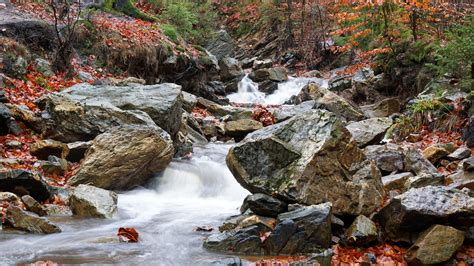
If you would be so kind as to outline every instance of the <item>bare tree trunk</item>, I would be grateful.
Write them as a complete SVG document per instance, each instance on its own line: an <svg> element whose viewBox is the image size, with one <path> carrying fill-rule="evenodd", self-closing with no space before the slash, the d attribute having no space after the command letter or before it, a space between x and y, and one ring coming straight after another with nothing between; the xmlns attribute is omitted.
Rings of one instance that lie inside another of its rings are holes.
<svg viewBox="0 0 474 266"><path fill-rule="evenodd" d="M284 43L284 47L287 48L294 46L294 38L292 28L292 23L293 23L291 18L292 10L292 0L287 0L287 13L286 32L286 37Z"/></svg>

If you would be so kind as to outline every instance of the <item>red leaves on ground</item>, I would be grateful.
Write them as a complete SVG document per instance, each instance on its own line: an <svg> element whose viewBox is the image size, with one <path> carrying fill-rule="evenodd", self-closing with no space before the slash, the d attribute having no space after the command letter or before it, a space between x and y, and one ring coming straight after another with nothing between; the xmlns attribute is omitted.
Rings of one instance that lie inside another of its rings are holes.
<svg viewBox="0 0 474 266"><path fill-rule="evenodd" d="M101 13L92 17L92 21L100 31L111 31L117 33L122 37L123 41L128 42L128 49L132 45L157 45L163 41L167 41L167 37L161 31L158 24L137 19L114 17L105 13ZM119 48L117 43L115 43L111 40L106 40L106 44L113 47Z"/></svg>
<svg viewBox="0 0 474 266"><path fill-rule="evenodd" d="M276 119L272 112L271 112L266 108L260 105L258 105L253 109L252 114L252 119L259 121L264 125L262 126L267 126L272 125L276 123Z"/></svg>
<svg viewBox="0 0 474 266"><path fill-rule="evenodd" d="M66 79L64 74L60 74L50 77L46 77L34 70L32 66L28 66L28 74L25 75L25 80L11 79L7 80L10 84L5 88L4 87L5 94L10 103L18 105L24 105L33 111L38 111L38 109L34 102L39 98L47 93L59 91L73 85L82 82L77 79Z"/></svg>
<svg viewBox="0 0 474 266"><path fill-rule="evenodd" d="M364 248L366 249L347 247L342 247L338 245L333 246L334 254L332 258L331 265L361 265L361 263L374 263L371 259L376 259L375 264L378 265L398 265L408 265L404 258L406 253L406 249L393 245L383 244L375 247Z"/></svg>
<svg viewBox="0 0 474 266"><path fill-rule="evenodd" d="M134 243L138 242L139 236L138 232L133 228L119 228L118 232L119 240L122 242Z"/></svg>

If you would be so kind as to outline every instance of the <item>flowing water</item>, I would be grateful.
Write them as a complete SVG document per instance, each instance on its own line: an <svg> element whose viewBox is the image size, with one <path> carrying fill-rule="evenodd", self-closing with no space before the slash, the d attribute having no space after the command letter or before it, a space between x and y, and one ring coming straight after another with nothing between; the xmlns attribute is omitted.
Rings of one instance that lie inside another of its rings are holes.
<svg viewBox="0 0 474 266"><path fill-rule="evenodd" d="M238 92L231 94L227 96L231 102L238 103L252 103L259 104L280 105L287 101L291 96L296 95L300 92L303 87L310 82L314 82L323 87L327 87L327 80L319 78L315 78L289 77L288 81L284 82L278 84L278 89L273 92L272 94L266 95L258 90L258 84L254 82L247 75L238 83Z"/></svg>
<svg viewBox="0 0 474 266"><path fill-rule="evenodd" d="M175 160L150 186L119 195L118 204L118 218L111 220L85 219L73 218L50 218L61 227L63 233L48 235L41 235L10 233L0 234L0 265L33 262L40 260L49 260L60 263L120 264L161 265L205 265L227 256L207 252L202 246L203 240L208 233L197 232L193 230L198 226L209 225L215 228L228 216L237 214L243 199L247 193L235 180L225 164L225 158L229 145L209 144L204 147L196 147L194 157L190 160ZM140 243L118 243L116 234L119 227L135 227L140 234Z"/></svg>
<svg viewBox="0 0 474 266"><path fill-rule="evenodd" d="M225 157L230 146L222 144L209 144L196 148L192 160L174 160L165 171L146 187L119 194L118 203L118 217L111 220L89 219L70 217L53 217L49 219L61 227L63 233L48 235L20 234L7 232L0 234L0 265L26 263L49 260L59 263L72 264L98 264L183 265L206 265L229 256L207 252L202 246L203 240L209 233L194 231L196 227L205 225L217 228L226 217L237 214L243 199L248 193L235 180L225 164ZM271 95L266 95L258 91L258 86L246 76L239 84L238 93L229 95L230 101L244 103L281 104L300 91L311 80L323 86L327 85L324 80L315 78L291 78L286 82L280 83L277 90ZM135 244L119 243L116 234L119 227L135 227L140 234L140 242Z"/></svg>

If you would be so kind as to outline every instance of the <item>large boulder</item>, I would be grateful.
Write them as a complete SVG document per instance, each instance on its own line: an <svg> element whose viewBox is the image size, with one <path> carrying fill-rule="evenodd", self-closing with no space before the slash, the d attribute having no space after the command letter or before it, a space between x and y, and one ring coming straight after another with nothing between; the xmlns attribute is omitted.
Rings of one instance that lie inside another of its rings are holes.
<svg viewBox="0 0 474 266"><path fill-rule="evenodd" d="M425 187L412 189L396 197L378 213L378 219L387 236L393 239L405 239L410 238L410 234L424 230L433 224L448 224L456 227L463 228L470 226L474 223L474 198L467 193L455 189L451 189L441 186L429 186Z"/></svg>
<svg viewBox="0 0 474 266"><path fill-rule="evenodd" d="M22 120L37 131L41 133L44 138L49 138L65 142L86 141L94 139L98 135L115 126L135 124L138 125L146 125L152 127L156 127L156 125L147 114L141 111L124 111L109 104L99 105L85 105L73 100L66 96L57 94L48 94L38 100L38 105L41 110L39 115L19 106L12 106L12 112L15 117Z"/></svg>
<svg viewBox="0 0 474 266"><path fill-rule="evenodd" d="M143 184L156 173L163 171L170 162L174 154L174 150L171 139L167 133L158 127L154 128L143 126L123 126L113 128L98 136L93 142L91 148L87 151L85 159L77 173L67 182L72 185L87 184L106 189L115 190L128 190L132 188Z"/></svg>
<svg viewBox="0 0 474 266"><path fill-rule="evenodd" d="M20 230L32 233L43 234L59 233L61 230L58 226L52 223L46 219L41 217L38 217L34 215L24 211L18 207L11 205L6 208L6 222L14 228Z"/></svg>
<svg viewBox="0 0 474 266"><path fill-rule="evenodd" d="M350 134L335 114L322 110L311 110L278 124L264 128L250 134L241 142L230 149L226 159L229 168L238 182L252 193L265 193L290 202L297 202L309 205L317 204L329 201L333 203L333 211L337 214L369 214L378 207L384 194L384 190L380 178L380 173L375 165L365 162L365 156L352 139Z"/></svg>
<svg viewBox="0 0 474 266"><path fill-rule="evenodd" d="M392 119L388 118L373 118L369 119L351 123L346 127L352 135L359 147L363 147L367 145L379 143L383 138L385 133L390 127L393 123Z"/></svg>
<svg viewBox="0 0 474 266"><path fill-rule="evenodd" d="M88 185L83 185L81 184L75 189L69 200L69 204L73 213L76 215L85 217L112 218L117 212L117 194L114 192Z"/></svg>
<svg viewBox="0 0 474 266"><path fill-rule="evenodd" d="M438 225L434 225L422 233L413 246L410 247L407 252L407 258L409 262L415 265L433 265L448 261L462 245L464 240L464 232L449 226Z"/></svg>
<svg viewBox="0 0 474 266"><path fill-rule="evenodd" d="M271 217L277 217L279 214L287 211L287 204L284 202L262 193L257 193L248 196L245 198L240 210L242 214L249 209L254 213L258 215L266 216Z"/></svg>
<svg viewBox="0 0 474 266"><path fill-rule="evenodd" d="M50 198L49 186L41 175L28 170L22 169L15 169L11 170L0 170L0 191L5 191L12 192L18 195L29 195L38 201L42 202Z"/></svg>
<svg viewBox="0 0 474 266"><path fill-rule="evenodd" d="M180 128L182 111L182 101L181 86L170 83L164 83L162 84L143 86L138 84L118 87L114 86L94 86L87 84L78 84L62 92L71 98L80 102L86 105L94 105L98 106L111 105L121 109L121 110L142 111L148 114L156 124L170 134L174 140Z"/></svg>

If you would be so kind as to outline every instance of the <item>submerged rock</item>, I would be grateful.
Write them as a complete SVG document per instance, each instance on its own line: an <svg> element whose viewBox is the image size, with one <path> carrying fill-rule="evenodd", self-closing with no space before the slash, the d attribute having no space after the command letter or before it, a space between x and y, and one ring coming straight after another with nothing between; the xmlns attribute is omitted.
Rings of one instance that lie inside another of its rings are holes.
<svg viewBox="0 0 474 266"><path fill-rule="evenodd" d="M261 193L270 194L282 199L292 202L297 202L310 205L329 201L333 203L333 211L337 214L369 214L378 207L384 195L384 191L377 168L363 163L365 157L362 151L357 147L350 134L339 119L332 113L322 110L312 110L306 113L298 115L284 122L262 129L250 134L241 142L230 149L226 160L230 170L241 185L253 193Z"/></svg>
<svg viewBox="0 0 474 266"><path fill-rule="evenodd" d="M258 215L273 217L277 217L278 214L282 213L287 211L287 204L282 201L261 193L255 193L257 194L250 195L245 198L243 203L241 209L240 208L241 213L245 213L246 210L249 209L254 213Z"/></svg>
<svg viewBox="0 0 474 266"><path fill-rule="evenodd" d="M13 169L11 170L0 170L0 190L3 191L13 192L14 193L21 196L25 195L29 195L38 201L42 202L50 198L50 194L49 187L43 177L40 175L24 169Z"/></svg>
<svg viewBox="0 0 474 266"><path fill-rule="evenodd" d="M150 178L157 173L164 170L174 156L174 150L171 139L167 133L159 128L151 128L143 126L123 126L113 128L97 137L88 151L85 159L77 173L67 183L71 185L88 184L105 189L116 190L128 190L143 184Z"/></svg>
<svg viewBox="0 0 474 266"><path fill-rule="evenodd" d="M388 237L395 239L402 237L406 233L418 232L427 228L434 223L441 224L447 224L462 228L473 224L474 220L474 198L467 193L461 191L440 186L429 186L425 187L412 189L396 197L377 214L381 225Z"/></svg>
<svg viewBox="0 0 474 266"><path fill-rule="evenodd" d="M464 232L449 226L438 225L434 225L424 232L418 238L414 245L409 248L407 252L407 259L410 263L415 264L429 265L438 264L449 260L463 243L464 239Z"/></svg>
<svg viewBox="0 0 474 266"><path fill-rule="evenodd" d="M371 243L377 240L378 236L377 228L374 222L365 216L359 215L354 221L351 225L346 232L345 237L345 243L349 245L357 246L366 245Z"/></svg>
<svg viewBox="0 0 474 266"><path fill-rule="evenodd" d="M72 211L75 215L87 217L108 218L112 218L116 214L117 210L117 200L118 196L115 192L106 190L92 186L86 185L79 185L74 191L69 200L69 204Z"/></svg>
<svg viewBox="0 0 474 266"><path fill-rule="evenodd" d="M6 209L6 220L8 224L10 224L13 228L32 233L42 234L46 234L57 233L61 232L61 229L56 225L47 220L47 219L35 216L22 210L18 207L11 205Z"/></svg>

